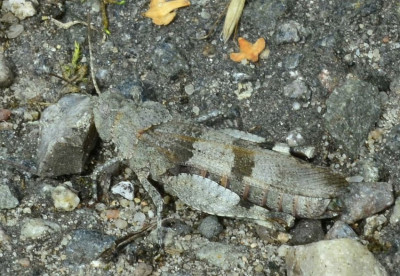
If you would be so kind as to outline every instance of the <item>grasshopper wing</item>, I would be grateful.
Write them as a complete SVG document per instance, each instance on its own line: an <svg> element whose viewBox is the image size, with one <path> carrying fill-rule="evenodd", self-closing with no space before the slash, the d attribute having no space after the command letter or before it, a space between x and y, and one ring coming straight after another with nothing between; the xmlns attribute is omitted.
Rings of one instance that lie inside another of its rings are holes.
<svg viewBox="0 0 400 276"><path fill-rule="evenodd" d="M291 227L294 222L294 218L290 215L278 212L271 212L264 208L254 205L245 207L240 205L240 199L238 195L231 191L221 186L217 183L211 180L198 175L194 175L182 173L182 174L164 179L164 187L166 191L178 197L186 204L193 208L206 213L222 216L255 220L256 222L261 221L266 221L270 222L270 228L283 229L282 225Z"/></svg>

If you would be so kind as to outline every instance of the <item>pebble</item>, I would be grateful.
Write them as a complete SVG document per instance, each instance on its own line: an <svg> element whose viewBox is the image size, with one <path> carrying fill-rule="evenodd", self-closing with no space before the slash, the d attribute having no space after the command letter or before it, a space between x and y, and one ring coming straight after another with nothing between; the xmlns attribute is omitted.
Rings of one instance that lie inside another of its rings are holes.
<svg viewBox="0 0 400 276"><path fill-rule="evenodd" d="M128 99L131 99L138 102L140 100L148 100L148 97L146 97L144 92L143 85L138 75L136 74L131 74L129 78L125 80L120 84L118 86L118 92Z"/></svg>
<svg viewBox="0 0 400 276"><path fill-rule="evenodd" d="M51 222L43 219L28 219L23 222L23 224L21 230L21 234L20 238L23 239L36 239L57 231L57 232L61 230L61 227L56 223Z"/></svg>
<svg viewBox="0 0 400 276"><path fill-rule="evenodd" d="M66 258L65 263L76 266L77 265L90 262L98 257L100 253L111 246L115 242L116 238L112 236L103 234L97 231L85 229L80 229L72 231L70 240L66 246L65 251Z"/></svg>
<svg viewBox="0 0 400 276"><path fill-rule="evenodd" d="M301 133L302 132L301 129L296 129L289 132L286 138L286 142L290 147L294 147L301 146L305 144L305 140Z"/></svg>
<svg viewBox="0 0 400 276"><path fill-rule="evenodd" d="M284 61L284 65L285 69L289 70L293 70L297 68L300 62L303 55L299 53L295 53L287 56Z"/></svg>
<svg viewBox="0 0 400 276"><path fill-rule="evenodd" d="M120 229L124 229L127 228L128 224L129 223L125 220L121 219L116 219L114 222L115 226Z"/></svg>
<svg viewBox="0 0 400 276"><path fill-rule="evenodd" d="M383 215L376 215L366 218L364 227L363 232L364 232L364 236L373 236L375 232L375 231L379 231L381 230L383 225L386 224L387 220L387 218Z"/></svg>
<svg viewBox="0 0 400 276"><path fill-rule="evenodd" d="M109 219L115 219L119 217L120 213L121 212L117 209L109 209L111 210L107 210L106 209L105 214L108 220Z"/></svg>
<svg viewBox="0 0 400 276"><path fill-rule="evenodd" d="M344 222L339 220L340 221L336 221L332 227L330 228L325 237L325 239L329 240L333 239L348 238L357 238L358 236L350 226Z"/></svg>
<svg viewBox="0 0 400 276"><path fill-rule="evenodd" d="M195 89L194 90L194 86L193 84L190 84L186 85L184 89L187 95L191 95L193 94Z"/></svg>
<svg viewBox="0 0 400 276"><path fill-rule="evenodd" d="M87 158L90 152L94 147L96 143L97 134L95 130L92 109L92 102L90 96L79 94L70 94L60 99L57 104L51 105L43 111L40 121L40 137L37 156L38 170L38 174L42 176L54 177L56 176L81 173Z"/></svg>
<svg viewBox="0 0 400 276"><path fill-rule="evenodd" d="M134 188L133 184L129 181L122 181L118 183L111 188L112 193L115 194L121 195L123 197L128 200L133 200L134 196Z"/></svg>
<svg viewBox="0 0 400 276"><path fill-rule="evenodd" d="M290 234L292 235L290 242L291 245L299 245L306 244L324 239L325 234L322 228L321 221L319 220L306 219L302 219L296 224L294 228L290 230Z"/></svg>
<svg viewBox="0 0 400 276"><path fill-rule="evenodd" d="M370 131L378 121L381 111L378 89L369 83L359 80L348 79L345 84L334 89L326 102L327 109L325 116L326 127L330 134L338 143L344 147L351 156L357 156L361 147L367 138Z"/></svg>
<svg viewBox="0 0 400 276"><path fill-rule="evenodd" d="M206 243L206 244L195 250L195 254L198 259L205 261L222 269L229 269L235 267L245 267L245 263L242 258L244 257L249 258L249 256L244 247L231 245L220 243L214 242Z"/></svg>
<svg viewBox="0 0 400 276"><path fill-rule="evenodd" d="M10 26L6 32L6 34L9 39L13 39L18 37L24 30L24 29L23 25L19 24L14 24Z"/></svg>
<svg viewBox="0 0 400 276"><path fill-rule="evenodd" d="M34 16L36 13L36 11L32 2L31 1L23 0L3 0L2 10L6 11L10 11L17 17L21 20L23 20L28 17Z"/></svg>
<svg viewBox="0 0 400 276"><path fill-rule="evenodd" d="M5 88L10 87L14 80L14 75L7 61L3 55L1 53L0 56L0 88Z"/></svg>
<svg viewBox="0 0 400 276"><path fill-rule="evenodd" d="M13 13L9 12L8 12L4 14L3 14L0 19L0 22L6 23L10 25L14 24L19 22L19 20Z"/></svg>
<svg viewBox="0 0 400 276"><path fill-rule="evenodd" d="M30 260L27 258L22 258L18 260L18 263L23 267L29 267L30 265Z"/></svg>
<svg viewBox="0 0 400 276"><path fill-rule="evenodd" d="M292 20L290 21L278 26L275 37L275 40L277 44L291 43L295 43L300 41L301 37L300 38L300 33L299 31L303 28L300 24Z"/></svg>
<svg viewBox="0 0 400 276"><path fill-rule="evenodd" d="M350 224L362 219L373 215L383 210L392 204L394 200L393 195L393 189L392 184L384 182L376 182L372 183L366 182L360 183L351 183L348 188L348 192L340 196L341 199L345 207L340 219L346 223Z"/></svg>
<svg viewBox="0 0 400 276"><path fill-rule="evenodd" d="M296 99L305 101L309 101L311 97L311 92L308 88L304 81L300 79L296 79L291 83L287 85L283 88L284 94L286 96L292 99Z"/></svg>
<svg viewBox="0 0 400 276"><path fill-rule="evenodd" d="M199 232L205 237L209 239L217 236L222 232L223 228L223 227L219 222L217 217L215 216L208 216L202 220L198 228Z"/></svg>
<svg viewBox="0 0 400 276"><path fill-rule="evenodd" d="M54 189L52 190L51 195L54 202L54 207L59 210L66 211L71 211L75 209L78 205L80 201L79 197L73 192L64 186L63 185L59 185Z"/></svg>
<svg viewBox="0 0 400 276"><path fill-rule="evenodd" d="M155 69L162 75L168 78L172 79L176 78L179 74L189 70L189 66L187 61L180 53L175 45L168 43L160 43L156 48L152 57L152 63Z"/></svg>
<svg viewBox="0 0 400 276"><path fill-rule="evenodd" d="M390 222L391 224L395 224L399 222L400 220L400 197L397 197L393 210L393 212L390 218Z"/></svg>
<svg viewBox="0 0 400 276"><path fill-rule="evenodd" d="M138 263L135 268L134 273L133 271L133 276L147 276L151 275L153 271L153 267L151 265L144 263Z"/></svg>
<svg viewBox="0 0 400 276"><path fill-rule="evenodd" d="M281 255L285 256L287 272L287 276L304 275L322 275L326 276L349 275L387 276L388 275L384 267L376 260L371 252L357 241L350 239L337 239L335 240L327 240L321 241L307 245L293 246L295 247L281 246L278 251Z"/></svg>
<svg viewBox="0 0 400 276"><path fill-rule="evenodd" d="M0 184L0 210L3 209L12 209L18 206L19 205L19 201L18 200L13 194L10 189L8 185L4 184Z"/></svg>
<svg viewBox="0 0 400 276"><path fill-rule="evenodd" d="M391 92L392 92L398 95L399 97L400 95L400 76L396 76L392 81L390 84L390 88Z"/></svg>
<svg viewBox="0 0 400 276"><path fill-rule="evenodd" d="M146 219L146 218L145 214L141 212L137 212L137 214L136 212L133 218L133 223L136 227L137 226L141 227L144 223Z"/></svg>

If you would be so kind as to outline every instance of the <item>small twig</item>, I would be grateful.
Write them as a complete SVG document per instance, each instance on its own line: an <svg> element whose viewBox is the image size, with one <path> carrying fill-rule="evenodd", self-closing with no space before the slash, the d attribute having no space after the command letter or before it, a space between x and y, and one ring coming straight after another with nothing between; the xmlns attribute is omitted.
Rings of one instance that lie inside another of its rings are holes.
<svg viewBox="0 0 400 276"><path fill-rule="evenodd" d="M93 56L92 52L91 35L90 27L88 27L88 42L89 54L90 70L92 81L97 94L100 95L101 93L101 91L98 86L97 82L95 78L95 72ZM90 26L90 13L88 13L88 19L87 26Z"/></svg>
<svg viewBox="0 0 400 276"><path fill-rule="evenodd" d="M224 9L224 11L219 15L217 19L213 24L211 27L210 31L204 36L199 38L199 40L206 39L213 35L215 33L216 29L216 28L218 24L221 20L224 15L225 15L228 8L228 4Z"/></svg>
<svg viewBox="0 0 400 276"><path fill-rule="evenodd" d="M145 226L140 230L129 234L115 241L114 245L111 247L102 252L99 257L100 258L104 260L108 261L114 256L117 254L130 243L147 232L148 232L156 227L157 223L152 223Z"/></svg>
<svg viewBox="0 0 400 276"><path fill-rule="evenodd" d="M55 19L51 17L46 17L48 16L41 18L44 20L49 20L54 23L57 27L64 29L68 29L75 25L80 24L87 26L88 26L87 22L82 21L80 20L76 20L64 23ZM92 29L95 29L93 26Z"/></svg>

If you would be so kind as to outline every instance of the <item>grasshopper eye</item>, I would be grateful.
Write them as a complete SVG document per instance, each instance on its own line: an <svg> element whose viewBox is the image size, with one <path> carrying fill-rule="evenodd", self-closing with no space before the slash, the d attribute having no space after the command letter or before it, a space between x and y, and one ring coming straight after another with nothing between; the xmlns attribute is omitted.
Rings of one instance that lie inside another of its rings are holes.
<svg viewBox="0 0 400 276"><path fill-rule="evenodd" d="M334 199L333 198L327 207L327 210L335 212L338 212L342 210L344 206L342 200L341 200L337 198Z"/></svg>

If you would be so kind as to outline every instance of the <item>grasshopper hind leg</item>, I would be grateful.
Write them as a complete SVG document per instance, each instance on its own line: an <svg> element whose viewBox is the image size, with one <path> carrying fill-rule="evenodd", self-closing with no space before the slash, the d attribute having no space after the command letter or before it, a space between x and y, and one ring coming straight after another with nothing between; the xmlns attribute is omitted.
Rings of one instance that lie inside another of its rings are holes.
<svg viewBox="0 0 400 276"><path fill-rule="evenodd" d="M162 232L162 219L163 201L162 197L158 191L147 179L149 174L148 172L140 172L136 174L139 180L139 181L151 198L153 202L156 207L157 230L157 235L158 243L160 246L161 249L162 247L162 239L163 241Z"/></svg>

